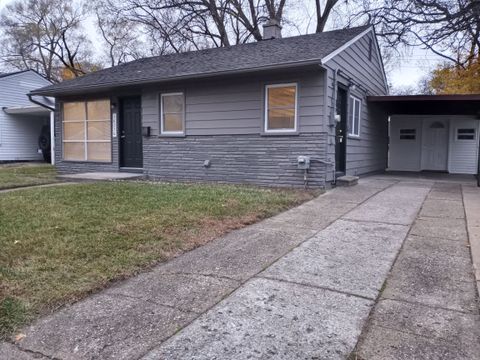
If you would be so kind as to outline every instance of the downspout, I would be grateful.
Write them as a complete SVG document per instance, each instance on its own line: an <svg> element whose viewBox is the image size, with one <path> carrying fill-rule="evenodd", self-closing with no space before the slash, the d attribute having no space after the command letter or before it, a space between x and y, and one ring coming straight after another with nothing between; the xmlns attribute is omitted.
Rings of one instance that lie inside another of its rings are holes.
<svg viewBox="0 0 480 360"><path fill-rule="evenodd" d="M333 76L333 91L334 93L332 99L332 101L331 122L334 135L334 143L333 145L335 149L335 159L333 162L333 180L332 184L336 186L336 156L337 158L336 149L336 140L337 142L336 135L337 137L336 130L336 111L338 92L338 86L337 82L338 74L339 71L337 67L334 71Z"/></svg>

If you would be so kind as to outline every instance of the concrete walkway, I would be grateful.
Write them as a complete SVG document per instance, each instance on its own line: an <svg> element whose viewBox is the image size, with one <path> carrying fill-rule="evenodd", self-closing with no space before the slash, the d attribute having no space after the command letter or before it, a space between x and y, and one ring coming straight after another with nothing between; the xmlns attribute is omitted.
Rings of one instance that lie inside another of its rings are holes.
<svg viewBox="0 0 480 360"><path fill-rule="evenodd" d="M467 214L475 215L469 207L476 203L478 217L480 214L480 189L468 186L462 186L454 183L436 183L432 188L406 240L365 329L355 352L358 359L480 359L480 322L478 296L472 269L472 261L467 234L463 201L467 204Z"/></svg>
<svg viewBox="0 0 480 360"><path fill-rule="evenodd" d="M32 359L36 356L69 359L343 359L348 357L388 359L434 358L467 359L480 352L478 301L469 254L461 185L425 180L379 176L361 180L357 187L338 188L310 202L255 225L236 231L139 276L124 282L38 321L23 331L26 336L18 345L4 344L0 346L7 359ZM465 185L465 192L477 193L478 189ZM441 351L429 345L439 343L443 346Z"/></svg>

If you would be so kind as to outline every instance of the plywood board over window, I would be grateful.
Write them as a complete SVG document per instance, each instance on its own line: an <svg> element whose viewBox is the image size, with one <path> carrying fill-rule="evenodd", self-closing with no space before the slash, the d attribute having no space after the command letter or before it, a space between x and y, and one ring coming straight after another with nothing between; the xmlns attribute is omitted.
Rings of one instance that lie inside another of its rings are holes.
<svg viewBox="0 0 480 360"><path fill-rule="evenodd" d="M69 161L112 162L111 147L111 123L110 102L107 98L102 100L71 102L65 102L63 105L63 159Z"/></svg>

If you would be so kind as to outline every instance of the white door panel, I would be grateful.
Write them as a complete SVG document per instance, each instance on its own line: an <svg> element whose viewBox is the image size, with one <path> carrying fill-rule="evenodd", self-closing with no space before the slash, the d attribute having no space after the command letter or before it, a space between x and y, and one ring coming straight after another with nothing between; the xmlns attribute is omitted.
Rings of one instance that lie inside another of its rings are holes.
<svg viewBox="0 0 480 360"><path fill-rule="evenodd" d="M426 120L423 122L422 157L422 170L445 171L447 170L448 160L448 124L443 120L435 120Z"/></svg>

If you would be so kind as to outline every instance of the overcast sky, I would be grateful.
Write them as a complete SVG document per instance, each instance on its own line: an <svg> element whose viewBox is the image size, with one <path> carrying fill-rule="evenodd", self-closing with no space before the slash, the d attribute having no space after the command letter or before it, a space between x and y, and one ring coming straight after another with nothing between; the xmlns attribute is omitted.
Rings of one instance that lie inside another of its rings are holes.
<svg viewBox="0 0 480 360"><path fill-rule="evenodd" d="M387 73L388 81L394 88L403 87L416 87L416 85L422 77L426 76L438 63L442 61L439 57L432 53L421 49L416 48L414 49L407 49L406 53L400 56L392 67ZM99 48L98 39L94 28L90 26L85 27L89 29L92 41L98 44L94 44L95 48ZM0 12L7 3L14 1L15 0L0 0Z"/></svg>

